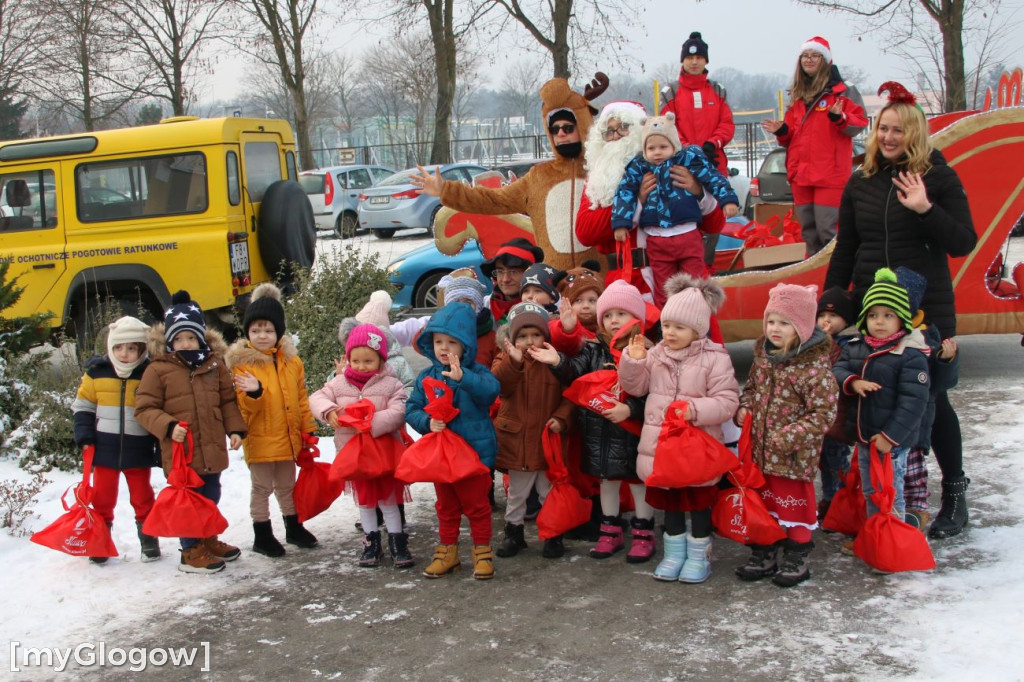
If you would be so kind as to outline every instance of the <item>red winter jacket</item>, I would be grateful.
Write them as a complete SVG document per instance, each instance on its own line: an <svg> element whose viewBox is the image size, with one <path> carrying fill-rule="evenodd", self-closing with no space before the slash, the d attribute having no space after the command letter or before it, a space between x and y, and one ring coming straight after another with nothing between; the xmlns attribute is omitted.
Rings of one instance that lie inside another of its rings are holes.
<svg viewBox="0 0 1024 682"><path fill-rule="evenodd" d="M833 77L811 106L810 112L803 100L797 100L786 112L783 127L776 133L779 144L787 149L787 176L790 184L808 187L844 188L852 173L853 139L868 123L863 107L857 102L850 99L847 86L839 77L838 70L833 66ZM830 109L841 96L843 104L841 118L835 123L828 116Z"/></svg>
<svg viewBox="0 0 1024 682"><path fill-rule="evenodd" d="M662 108L661 115L671 112L675 115L676 126L682 143L700 147L706 142L712 142L719 151L717 168L726 178L730 177L724 147L733 139L735 127L731 110L724 98L717 93L714 86L708 82L707 74L695 75L681 73L675 97Z"/></svg>

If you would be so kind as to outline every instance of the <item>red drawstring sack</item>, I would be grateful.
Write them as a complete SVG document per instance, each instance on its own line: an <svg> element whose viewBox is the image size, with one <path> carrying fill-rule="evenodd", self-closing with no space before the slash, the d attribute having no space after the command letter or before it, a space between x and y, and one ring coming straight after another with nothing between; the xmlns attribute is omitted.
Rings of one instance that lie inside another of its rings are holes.
<svg viewBox="0 0 1024 682"><path fill-rule="evenodd" d="M337 454L332 465L330 474L332 481L363 480L378 478L386 474L392 474L404 448L404 444L389 436L374 438L371 433L372 421L375 411L375 406L369 399L363 399L346 406L338 415L338 424L355 428L357 434L347 442Z"/></svg>
<svg viewBox="0 0 1024 682"><path fill-rule="evenodd" d="M394 473L395 478L408 483L419 482L454 483L469 477L489 473L489 468L481 462L477 454L463 438L447 427L442 432L431 432L423 436L404 451ZM444 382L427 376L422 383L428 400L424 410L431 418L450 423L460 412L453 404L454 393Z"/></svg>
<svg viewBox="0 0 1024 682"><path fill-rule="evenodd" d="M826 515L821 524L823 529L840 533L851 536L855 536L859 534L866 520L866 506L859 467L855 458L849 470L843 479L843 486L834 495Z"/></svg>
<svg viewBox="0 0 1024 682"><path fill-rule="evenodd" d="M652 472L645 482L648 486L666 488L679 488L711 485L717 482L723 474L738 467L739 462L736 456L714 437L684 418L688 405L687 401L675 401L667 407L657 443Z"/></svg>
<svg viewBox="0 0 1024 682"><path fill-rule="evenodd" d="M296 461L299 469L293 492L293 499L299 522L303 523L325 511L343 492L346 481L330 481L331 464L324 462L313 461L320 455L316 437L302 434L303 447Z"/></svg>
<svg viewBox="0 0 1024 682"><path fill-rule="evenodd" d="M746 545L772 545L785 538L786 534L777 521L767 510L760 495L755 491L765 485L765 478L752 458L751 428L752 417L748 414L744 422L738 445L740 460L739 467L726 475L737 487L719 491L712 512L712 522L715 532L722 537Z"/></svg>
<svg viewBox="0 0 1024 682"><path fill-rule="evenodd" d="M80 483L67 489L61 497L61 502L66 512L51 524L31 536L31 541L46 547L74 556L103 557L117 557L118 553L110 535L110 530L103 518L90 506L94 493L91 481L91 476L95 449L95 445L86 445L83 449L83 478ZM67 493L73 491L74 501L70 506L66 500Z"/></svg>
<svg viewBox="0 0 1024 682"><path fill-rule="evenodd" d="M754 248L772 246L776 246L783 243L781 238L774 235L773 231L779 226L780 216L773 216L764 224L752 221L745 226L736 236L744 240L744 248Z"/></svg>
<svg viewBox="0 0 1024 682"><path fill-rule="evenodd" d="M144 523L142 530L147 535L164 537L207 538L222 533L229 525L213 501L190 489L203 486L204 481L190 466L193 456L193 440L191 430L187 430L186 443L172 442L172 466L167 478L168 485L159 494L150 513ZM188 425L184 422L178 424L187 429Z"/></svg>
<svg viewBox="0 0 1024 682"><path fill-rule="evenodd" d="M563 392L563 396L576 405L590 410L598 414L602 414L613 407L616 402L625 402L626 394L621 390L617 369L604 369L588 373L579 377ZM634 419L627 419L617 424L633 435L639 436L642 430L642 423Z"/></svg>
<svg viewBox="0 0 1024 682"><path fill-rule="evenodd" d="M781 240L782 244L800 243L804 242L803 234L801 225L794 217L793 211L791 208L785 215L782 220L783 224L783 235Z"/></svg>
<svg viewBox="0 0 1024 682"><path fill-rule="evenodd" d="M870 474L874 492L869 496L880 511L868 519L854 541L854 553L873 568L888 573L919 570L929 570L935 568L935 561L924 534L892 514L895 492L893 481L894 475L890 456L881 459L873 441L870 447Z"/></svg>
<svg viewBox="0 0 1024 682"><path fill-rule="evenodd" d="M542 435L542 450L548 466L546 474L553 486L546 497L536 521L539 539L545 540L558 536L590 520L592 500L583 498L570 481L569 471L563 459L562 439L560 434L550 432L546 426Z"/></svg>

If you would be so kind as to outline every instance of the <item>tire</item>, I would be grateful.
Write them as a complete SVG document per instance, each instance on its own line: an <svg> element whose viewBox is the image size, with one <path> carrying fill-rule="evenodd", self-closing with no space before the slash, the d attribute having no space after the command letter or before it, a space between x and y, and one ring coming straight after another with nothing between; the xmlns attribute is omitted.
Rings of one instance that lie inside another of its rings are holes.
<svg viewBox="0 0 1024 682"><path fill-rule="evenodd" d="M338 239L347 239L355 237L356 232L358 225L357 217L353 214L349 213L342 213L339 216L335 226L335 233Z"/></svg>
<svg viewBox="0 0 1024 682"><path fill-rule="evenodd" d="M374 229L373 233L376 238L384 240L393 238L396 231L396 228L386 228L382 229Z"/></svg>
<svg viewBox="0 0 1024 682"><path fill-rule="evenodd" d="M415 308L436 308L438 295L437 284L447 274L443 271L429 273L418 282L413 297L413 304Z"/></svg>
<svg viewBox="0 0 1024 682"><path fill-rule="evenodd" d="M316 230L312 207L306 194L296 181L281 180L271 184L265 192L260 209L258 228L258 242L264 266L274 279L289 281L293 278L291 270L293 264L306 269L312 268L315 254Z"/></svg>
<svg viewBox="0 0 1024 682"><path fill-rule="evenodd" d="M435 236L434 228L435 224L435 220L437 215L441 209L440 205L434 209L431 215L428 227L428 234L431 238Z"/></svg>

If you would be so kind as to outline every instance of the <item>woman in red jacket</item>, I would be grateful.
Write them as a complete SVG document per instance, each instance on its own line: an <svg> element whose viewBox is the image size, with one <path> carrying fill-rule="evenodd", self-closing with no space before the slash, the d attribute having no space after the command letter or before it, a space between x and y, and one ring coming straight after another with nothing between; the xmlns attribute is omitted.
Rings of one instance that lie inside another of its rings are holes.
<svg viewBox="0 0 1024 682"><path fill-rule="evenodd" d="M761 125L766 132L776 135L779 144L787 149L787 176L791 186L796 213L810 254L816 253L835 237L838 220L838 209L843 189L852 172L853 138L863 130L868 123L859 94L846 86L832 60L829 44L824 38L815 36L803 44L790 90L791 103L783 121L764 119Z"/></svg>

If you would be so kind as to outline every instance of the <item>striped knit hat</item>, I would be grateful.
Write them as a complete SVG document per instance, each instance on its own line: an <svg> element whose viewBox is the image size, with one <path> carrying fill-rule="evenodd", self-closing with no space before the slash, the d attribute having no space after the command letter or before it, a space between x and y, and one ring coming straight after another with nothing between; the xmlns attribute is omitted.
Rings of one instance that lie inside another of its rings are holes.
<svg viewBox="0 0 1024 682"><path fill-rule="evenodd" d="M887 307L893 310L903 323L904 327L909 331L913 329L911 308L907 289L899 284L896 274L888 268L882 268L875 272L875 282L869 287L864 296L861 311L857 321L857 328L864 333L866 329L866 317L869 310L872 306L879 305Z"/></svg>

